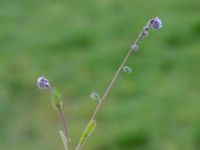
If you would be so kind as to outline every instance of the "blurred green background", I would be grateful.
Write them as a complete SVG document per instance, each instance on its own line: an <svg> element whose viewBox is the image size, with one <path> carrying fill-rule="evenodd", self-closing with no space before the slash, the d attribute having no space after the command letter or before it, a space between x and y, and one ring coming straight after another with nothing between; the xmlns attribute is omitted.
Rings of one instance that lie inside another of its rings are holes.
<svg viewBox="0 0 200 150"><path fill-rule="evenodd" d="M38 90L36 83L37 78L42 75L48 78L53 86L58 88L62 93L65 113L69 122L73 145L76 144L96 104L89 96L92 91L96 91L102 94L132 43L148 20L153 17L158 16L163 20L163 28L157 32L152 31L140 44L140 50L129 60L128 65L133 68L133 72L130 76L122 72L107 100L97 117L97 128L88 140L83 149L92 150L200 150L200 144L200 37L200 0L168 0L164 1L156 0L57 0L0 0L0 132L0 150L62 150L63 146L57 130L62 128L57 112L53 110L49 98L50 92Z"/></svg>

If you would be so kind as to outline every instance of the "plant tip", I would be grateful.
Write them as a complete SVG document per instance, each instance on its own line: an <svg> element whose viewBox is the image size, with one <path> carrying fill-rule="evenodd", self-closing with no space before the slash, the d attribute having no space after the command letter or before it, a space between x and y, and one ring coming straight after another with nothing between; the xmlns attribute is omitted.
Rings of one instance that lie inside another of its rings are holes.
<svg viewBox="0 0 200 150"><path fill-rule="evenodd" d="M50 84L48 80L47 78L46 80L46 78L42 76L37 79L37 84L38 88L43 89L45 89L50 88Z"/></svg>
<svg viewBox="0 0 200 150"><path fill-rule="evenodd" d="M148 26L152 28L153 30L157 30L161 28L162 26L162 21L158 18L160 17L156 17L152 19L148 22Z"/></svg>

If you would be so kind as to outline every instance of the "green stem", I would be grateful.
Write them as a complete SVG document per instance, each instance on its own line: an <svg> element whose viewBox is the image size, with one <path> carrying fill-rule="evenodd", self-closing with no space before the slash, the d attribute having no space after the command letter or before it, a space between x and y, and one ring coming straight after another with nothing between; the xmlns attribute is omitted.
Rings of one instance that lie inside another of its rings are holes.
<svg viewBox="0 0 200 150"><path fill-rule="evenodd" d="M88 124L93 120L97 119L96 118L96 115L99 110L101 107L103 102L104 102L112 88L114 83L115 83L116 80L120 73L120 72L123 68L127 62L129 58L131 55L137 47L135 47L135 49L131 48L129 50L127 54L119 67L116 72L110 83L106 89L102 97L96 107L93 113L91 118L90 119ZM137 45L142 38L144 34L144 30L142 30L135 41L133 45L137 46ZM82 145L80 144L82 143L79 143L76 148L76 150L80 150Z"/></svg>
<svg viewBox="0 0 200 150"><path fill-rule="evenodd" d="M68 150L72 150L71 143L71 141L69 133L68 125L66 120L65 117L64 113L62 109L62 105L61 107L58 107L58 110L61 120L62 123L64 128L64 132L67 140Z"/></svg>

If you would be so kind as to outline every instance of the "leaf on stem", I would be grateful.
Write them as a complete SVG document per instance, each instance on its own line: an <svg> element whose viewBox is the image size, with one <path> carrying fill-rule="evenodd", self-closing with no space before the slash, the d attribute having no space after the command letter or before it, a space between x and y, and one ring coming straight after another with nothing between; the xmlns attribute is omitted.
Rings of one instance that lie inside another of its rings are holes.
<svg viewBox="0 0 200 150"><path fill-rule="evenodd" d="M61 130L59 130L59 133L63 142L63 143L65 150L69 150L68 147L67 138L65 136L63 131Z"/></svg>
<svg viewBox="0 0 200 150"><path fill-rule="evenodd" d="M54 108L57 109L61 107L62 107L61 95L59 91L55 88L53 91L53 93L51 97L51 101Z"/></svg>
<svg viewBox="0 0 200 150"><path fill-rule="evenodd" d="M85 129L82 135L81 136L80 140L78 145L81 146L91 134L94 130L96 126L96 120L91 120Z"/></svg>

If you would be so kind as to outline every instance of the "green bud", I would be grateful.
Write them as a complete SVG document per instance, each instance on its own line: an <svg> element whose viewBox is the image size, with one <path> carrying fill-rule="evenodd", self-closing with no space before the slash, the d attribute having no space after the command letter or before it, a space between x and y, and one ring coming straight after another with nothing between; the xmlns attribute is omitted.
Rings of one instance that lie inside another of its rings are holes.
<svg viewBox="0 0 200 150"><path fill-rule="evenodd" d="M124 72L128 74L131 74L132 72L132 68L131 68L128 66L124 66L123 69Z"/></svg>
<svg viewBox="0 0 200 150"><path fill-rule="evenodd" d="M100 101L101 99L98 93L96 92L92 92L90 96L91 98L95 100Z"/></svg>

